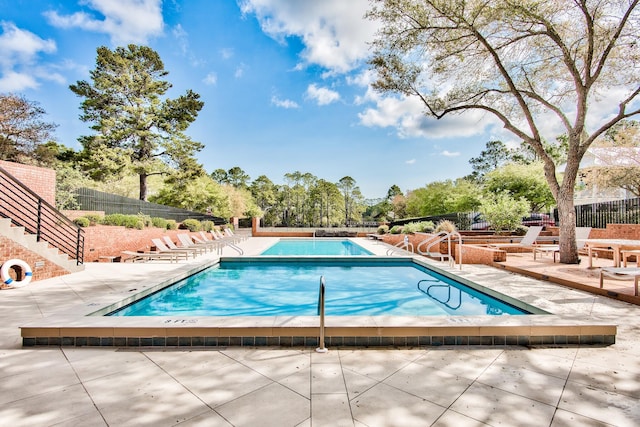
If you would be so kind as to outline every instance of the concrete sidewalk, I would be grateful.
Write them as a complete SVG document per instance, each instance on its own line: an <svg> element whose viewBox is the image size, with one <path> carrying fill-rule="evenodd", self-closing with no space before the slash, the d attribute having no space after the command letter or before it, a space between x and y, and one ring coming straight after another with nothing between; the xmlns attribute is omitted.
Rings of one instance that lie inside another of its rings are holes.
<svg viewBox="0 0 640 427"><path fill-rule="evenodd" d="M228 348L208 350L85 348L22 348L19 326L82 303L99 304L102 299L143 286L148 277L158 277L186 264L155 262L130 264L89 263L84 271L0 292L0 425L12 426L332 426L479 426L483 425L520 426L640 426L640 307L484 266L465 265L458 274L487 287L503 292L554 313L567 313L616 322L619 326L616 344L606 347L533 348L513 347L437 347L406 349L332 349L325 355L309 349L251 348ZM269 244L269 239L252 238L240 244L247 254L258 253ZM216 256L207 254L189 263L211 262ZM386 248L380 243L362 242L369 247Z"/></svg>

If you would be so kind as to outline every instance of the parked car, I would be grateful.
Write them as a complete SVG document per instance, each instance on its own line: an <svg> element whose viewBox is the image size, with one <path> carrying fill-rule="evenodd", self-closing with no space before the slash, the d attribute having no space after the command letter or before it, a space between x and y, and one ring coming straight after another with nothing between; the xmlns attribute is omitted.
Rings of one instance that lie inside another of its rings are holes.
<svg viewBox="0 0 640 427"><path fill-rule="evenodd" d="M555 221L550 215L541 213L533 213L528 216L523 218L521 224L528 227L531 226L555 226ZM481 214L477 214L472 218L471 230L487 230L491 228L489 223Z"/></svg>
<svg viewBox="0 0 640 427"><path fill-rule="evenodd" d="M522 225L529 226L555 226L555 221L550 215L541 213L533 213L529 216L522 219Z"/></svg>
<svg viewBox="0 0 640 427"><path fill-rule="evenodd" d="M485 220L482 214L477 214L472 218L471 230L487 230L490 228L490 224Z"/></svg>

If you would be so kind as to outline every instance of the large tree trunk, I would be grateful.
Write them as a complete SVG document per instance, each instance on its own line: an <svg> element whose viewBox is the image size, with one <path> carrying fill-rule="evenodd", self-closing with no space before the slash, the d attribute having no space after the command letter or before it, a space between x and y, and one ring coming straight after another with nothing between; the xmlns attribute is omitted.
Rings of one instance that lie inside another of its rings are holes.
<svg viewBox="0 0 640 427"><path fill-rule="evenodd" d="M140 191L139 195L139 199L143 201L147 201L147 174L140 174L139 177L139 191Z"/></svg>
<svg viewBox="0 0 640 427"><path fill-rule="evenodd" d="M569 264L576 264L580 262L577 250L575 231L576 222L576 218L573 199L574 193L573 183L568 184L565 181L560 188L559 196L557 199L557 204L560 226L560 236L559 240L560 244L560 263ZM568 179L573 182L574 180Z"/></svg>

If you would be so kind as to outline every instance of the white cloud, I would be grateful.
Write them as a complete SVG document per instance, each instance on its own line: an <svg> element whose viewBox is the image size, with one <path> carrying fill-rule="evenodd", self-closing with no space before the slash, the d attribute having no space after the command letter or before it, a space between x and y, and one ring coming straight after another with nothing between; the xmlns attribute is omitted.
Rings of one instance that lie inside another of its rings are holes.
<svg viewBox="0 0 640 427"><path fill-rule="evenodd" d="M44 13L51 25L62 28L78 28L88 31L108 34L113 45L122 45L130 43L146 44L149 38L161 35L163 31L163 20L161 6L161 0L87 0L81 3L93 11L89 12L79 12L69 15L61 15L51 10Z"/></svg>
<svg viewBox="0 0 640 427"><path fill-rule="evenodd" d="M459 152L451 152L447 150L444 150L439 154L445 157L457 157L461 155L461 153Z"/></svg>
<svg viewBox="0 0 640 427"><path fill-rule="evenodd" d="M275 105L275 106L287 109L295 108L299 108L299 106L295 101L287 99L281 99L278 97L274 95L271 99L271 104Z"/></svg>
<svg viewBox="0 0 640 427"><path fill-rule="evenodd" d="M327 105L337 101L340 99L339 93L330 89L323 87L319 87L314 84L310 84L307 89L306 93L307 97L316 101L318 105Z"/></svg>
<svg viewBox="0 0 640 427"><path fill-rule="evenodd" d="M220 50L220 53L223 59L226 59L224 60L231 58L234 54L234 49L230 48L224 48Z"/></svg>
<svg viewBox="0 0 640 427"><path fill-rule="evenodd" d="M38 87L38 76L50 76L54 80L59 78L59 74L44 70L42 66L35 66L39 53L55 53L57 44L52 40L45 40L30 32L19 28L12 22L0 22L2 32L0 39L0 91L14 92Z"/></svg>
<svg viewBox="0 0 640 427"><path fill-rule="evenodd" d="M416 163L416 159L411 159L404 162L407 164L414 164Z"/></svg>
<svg viewBox="0 0 640 427"><path fill-rule="evenodd" d="M18 73L11 71L8 72L4 73L3 72L0 78L0 92L13 92L36 88L38 84L34 77L25 73Z"/></svg>
<svg viewBox="0 0 640 427"><path fill-rule="evenodd" d="M368 0L333 0L311 1L271 0L240 0L241 10L246 14L255 14L264 32L273 38L284 43L287 37L295 36L301 38L306 48L301 54L304 66L311 64L318 64L333 73L345 73L358 66L360 62L369 55L369 48L367 44L372 38L379 25L363 17L369 6Z"/></svg>
<svg viewBox="0 0 640 427"><path fill-rule="evenodd" d="M492 117L477 111L469 111L462 114L449 115L439 120L425 115L423 105L417 97L384 97L369 88L365 97L369 101L373 101L376 106L368 108L359 114L360 124L369 127L390 127L395 128L399 137L404 138L414 137L433 138L468 137L482 134L489 128L496 124L496 120Z"/></svg>
<svg viewBox="0 0 640 427"><path fill-rule="evenodd" d="M188 34L180 24L177 24L172 30L172 34L177 41L183 54L185 54L188 52L189 48Z"/></svg>
<svg viewBox="0 0 640 427"><path fill-rule="evenodd" d="M217 83L217 75L215 72L211 72L203 79L203 83L204 83L207 85L216 85Z"/></svg>
<svg viewBox="0 0 640 427"><path fill-rule="evenodd" d="M240 78L243 76L246 69L246 65L244 63L240 63L242 64L238 65L234 73L234 77L236 78Z"/></svg>

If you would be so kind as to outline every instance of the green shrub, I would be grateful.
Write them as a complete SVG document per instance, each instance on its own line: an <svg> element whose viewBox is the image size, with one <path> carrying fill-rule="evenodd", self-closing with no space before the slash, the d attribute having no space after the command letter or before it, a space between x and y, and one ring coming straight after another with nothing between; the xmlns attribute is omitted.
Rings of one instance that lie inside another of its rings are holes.
<svg viewBox="0 0 640 427"><path fill-rule="evenodd" d="M382 235L383 235L389 232L389 226L387 225L380 225L377 229L377 234Z"/></svg>
<svg viewBox="0 0 640 427"><path fill-rule="evenodd" d="M78 226L84 228L90 226L91 223L89 219L85 217L79 217L73 220L73 222Z"/></svg>
<svg viewBox="0 0 640 427"><path fill-rule="evenodd" d="M141 230L145 228L145 224L143 219L142 219L136 215L127 215L129 216L125 216L123 225L127 228L130 228L137 229Z"/></svg>
<svg viewBox="0 0 640 427"><path fill-rule="evenodd" d="M85 215L85 217L90 221L90 225L95 226L93 225L101 224L104 217L101 215L97 214L92 214L90 213Z"/></svg>
<svg viewBox="0 0 640 427"><path fill-rule="evenodd" d="M108 214L103 218L102 223L105 225L120 226L124 225L126 215L122 214Z"/></svg>
<svg viewBox="0 0 640 427"><path fill-rule="evenodd" d="M402 232L402 228L403 227L395 225L397 226L393 226L389 231L390 234L400 234Z"/></svg>
<svg viewBox="0 0 640 427"><path fill-rule="evenodd" d="M144 219L137 215L111 214L105 216L102 222L104 225L119 226L123 226L129 228L144 229L145 225Z"/></svg>
<svg viewBox="0 0 640 427"><path fill-rule="evenodd" d="M210 232L215 227L215 223L213 221L207 220L205 220L201 222L201 226L203 231Z"/></svg>
<svg viewBox="0 0 640 427"><path fill-rule="evenodd" d="M178 227L178 225L176 221L174 220L167 220L167 227L165 227L169 230L176 230Z"/></svg>
<svg viewBox="0 0 640 427"><path fill-rule="evenodd" d="M168 222L166 219L157 217L153 217L152 219L151 217L152 226L154 227L166 229L168 228Z"/></svg>
<svg viewBox="0 0 640 427"><path fill-rule="evenodd" d="M200 231L202 228L201 222L195 219L188 218L190 219L185 219L182 223L182 228L188 229L191 232Z"/></svg>
<svg viewBox="0 0 640 427"><path fill-rule="evenodd" d="M140 213L139 212L137 216L143 223L144 227L149 227L153 226L152 218L148 215Z"/></svg>
<svg viewBox="0 0 640 427"><path fill-rule="evenodd" d="M411 234L416 232L419 231L419 227L417 222L412 222L405 224L402 228L402 233L405 234Z"/></svg>
<svg viewBox="0 0 640 427"><path fill-rule="evenodd" d="M431 221L421 221L419 224L419 228L421 232L430 233L434 231L435 229L435 224Z"/></svg>
<svg viewBox="0 0 640 427"><path fill-rule="evenodd" d="M503 230L514 230L521 222L523 217L527 215L530 211L530 203L523 198L518 199L514 199L507 191L495 194L485 197L481 202L479 210L497 233Z"/></svg>

